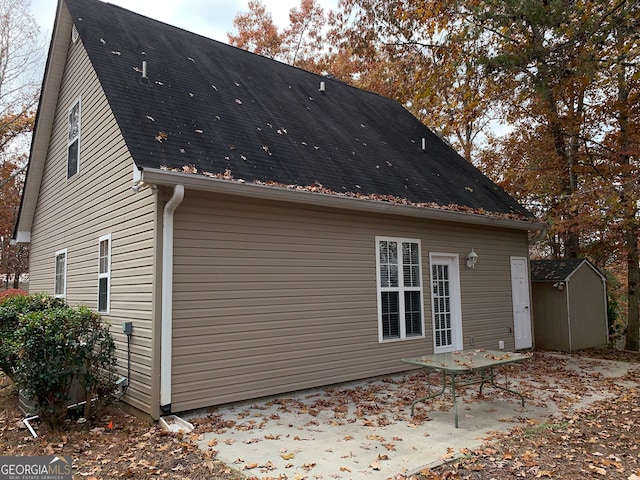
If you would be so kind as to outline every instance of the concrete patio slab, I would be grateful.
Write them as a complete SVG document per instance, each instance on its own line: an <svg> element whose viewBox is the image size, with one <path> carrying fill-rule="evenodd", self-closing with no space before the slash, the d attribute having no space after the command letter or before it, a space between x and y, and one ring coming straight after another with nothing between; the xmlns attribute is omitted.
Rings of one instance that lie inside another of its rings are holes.
<svg viewBox="0 0 640 480"><path fill-rule="evenodd" d="M220 408L207 415L195 414L186 417L203 431L199 445L225 463L245 473L251 479L384 479L415 472L479 447L487 439L498 432L507 432L520 423L534 425L607 397L612 384L631 381L622 377L638 365L557 354L538 353L523 365L503 366L498 382L508 379L509 385L525 395L526 403L523 409L518 397L485 385L481 398L476 384L459 390L459 428L454 428L453 410L450 396L417 405L414 417L410 416L411 401L427 394L430 381L435 393L440 377L420 370L405 374L313 390Z"/></svg>

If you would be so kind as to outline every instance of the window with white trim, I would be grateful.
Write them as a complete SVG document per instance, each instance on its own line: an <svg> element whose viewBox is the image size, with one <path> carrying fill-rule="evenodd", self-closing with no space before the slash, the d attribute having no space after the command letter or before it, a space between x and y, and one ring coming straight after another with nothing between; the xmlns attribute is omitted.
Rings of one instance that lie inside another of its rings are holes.
<svg viewBox="0 0 640 480"><path fill-rule="evenodd" d="M422 284L420 240L380 237L376 237L376 257L378 297L378 309L379 341L393 340L420 337L424 337L424 327L422 301L423 297Z"/></svg>
<svg viewBox="0 0 640 480"><path fill-rule="evenodd" d="M68 111L68 150L67 173L68 180L79 172L80 162L80 142L81 120L81 103L79 98Z"/></svg>
<svg viewBox="0 0 640 480"><path fill-rule="evenodd" d="M63 249L55 252L55 269L54 292L54 297L64 298L66 295L66 282L67 260L67 250Z"/></svg>
<svg viewBox="0 0 640 480"><path fill-rule="evenodd" d="M110 282L111 252L111 234L99 238L99 250L98 273L98 312L103 313L108 313L110 306Z"/></svg>

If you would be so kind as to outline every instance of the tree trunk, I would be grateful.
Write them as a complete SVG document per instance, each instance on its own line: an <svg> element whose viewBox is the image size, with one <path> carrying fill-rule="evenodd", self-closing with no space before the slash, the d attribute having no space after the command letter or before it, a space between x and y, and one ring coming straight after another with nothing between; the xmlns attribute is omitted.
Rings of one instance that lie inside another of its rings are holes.
<svg viewBox="0 0 640 480"><path fill-rule="evenodd" d="M623 182L621 199L624 206L623 216L624 222L624 235L627 265L628 286L627 291L628 308L627 317L626 350L640 351L640 294L638 290L640 286L640 257L638 245L638 236L640 232L640 223L637 217L638 204L634 176L632 168L631 147L632 142L631 137L629 116L631 111L629 96L630 88L625 69L624 53L624 43L627 37L626 29L622 29L617 32L617 44L619 55L617 60L618 66L617 82L618 94L617 116L620 133L620 160Z"/></svg>
<svg viewBox="0 0 640 480"><path fill-rule="evenodd" d="M628 312L626 342L626 349L636 351L640 350L640 293L639 289L640 285L640 257L638 245L638 236L640 229L634 220L635 228L629 228L627 235L627 255L628 277Z"/></svg>

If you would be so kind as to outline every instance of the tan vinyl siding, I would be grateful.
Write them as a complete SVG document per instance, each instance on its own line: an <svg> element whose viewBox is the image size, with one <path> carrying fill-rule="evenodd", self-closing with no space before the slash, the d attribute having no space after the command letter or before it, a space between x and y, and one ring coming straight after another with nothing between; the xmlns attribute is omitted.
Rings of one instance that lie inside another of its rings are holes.
<svg viewBox="0 0 640 480"><path fill-rule="evenodd" d="M136 195L131 189L133 164L94 71L80 42L70 45L42 182L33 223L30 265L30 292L54 292L54 251L67 248L67 299L71 305L84 304L97 310L98 274L98 240L101 235L112 234L110 313L103 317L112 324L112 331L117 345L121 375L126 373L126 337L121 332L121 322L132 321L134 325L132 341L132 383L124 400L147 413L151 413L151 405L158 403L151 391L157 389L156 374L152 366L152 304L156 218L155 211L155 196L146 188ZM67 110L79 98L81 98L80 174L67 181Z"/></svg>
<svg viewBox="0 0 640 480"><path fill-rule="evenodd" d="M429 262L429 252L456 253L459 257L465 348L473 335L475 346L497 348L498 340L504 340L507 348L513 349L510 256L527 256L527 233L474 227L317 209L188 192L175 214L173 369L173 411L181 411L299 389L402 371L407 368L399 358L433 352ZM378 343L375 236L395 237L421 240L425 338ZM465 269L465 258L472 247L480 255L475 270Z"/></svg>

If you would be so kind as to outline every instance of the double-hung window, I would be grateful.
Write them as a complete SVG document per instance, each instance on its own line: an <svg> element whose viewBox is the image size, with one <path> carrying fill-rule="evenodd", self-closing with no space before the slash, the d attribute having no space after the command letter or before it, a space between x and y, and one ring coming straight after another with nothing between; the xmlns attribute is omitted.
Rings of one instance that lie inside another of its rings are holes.
<svg viewBox="0 0 640 480"><path fill-rule="evenodd" d="M66 283L67 261L67 250L66 249L55 252L55 269L54 292L54 297L64 298L66 295Z"/></svg>
<svg viewBox="0 0 640 480"><path fill-rule="evenodd" d="M68 146L67 169L67 178L69 179L79 172L80 164L80 141L81 119L81 103L79 98L68 111Z"/></svg>
<svg viewBox="0 0 640 480"><path fill-rule="evenodd" d="M111 247L111 235L107 235L99 238L99 250L98 273L98 312L103 313L108 313L110 306L110 299Z"/></svg>
<svg viewBox="0 0 640 480"><path fill-rule="evenodd" d="M422 299L423 299L422 285L420 240L380 237L376 238L378 307L379 341L402 339L424 336Z"/></svg>

